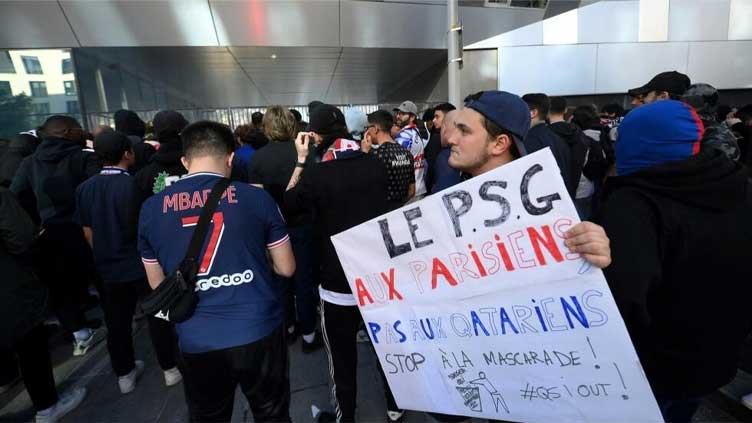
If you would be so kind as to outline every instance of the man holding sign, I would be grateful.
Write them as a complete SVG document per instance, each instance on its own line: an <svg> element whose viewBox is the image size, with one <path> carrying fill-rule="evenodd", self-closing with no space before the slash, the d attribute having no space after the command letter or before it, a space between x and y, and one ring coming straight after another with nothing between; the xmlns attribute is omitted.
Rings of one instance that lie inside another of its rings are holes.
<svg viewBox="0 0 752 423"><path fill-rule="evenodd" d="M456 132L450 137L450 164L472 178L467 181L331 237L398 405L402 408L454 415L517 421L660 422L660 413L602 273L594 268L611 264L609 241L601 227L591 223L577 223L577 213L567 194L552 154L545 150L526 156L521 141L529 128L529 112L523 100L509 93L494 91L473 95L455 117ZM369 246L368 260L363 260L358 247Z"/></svg>

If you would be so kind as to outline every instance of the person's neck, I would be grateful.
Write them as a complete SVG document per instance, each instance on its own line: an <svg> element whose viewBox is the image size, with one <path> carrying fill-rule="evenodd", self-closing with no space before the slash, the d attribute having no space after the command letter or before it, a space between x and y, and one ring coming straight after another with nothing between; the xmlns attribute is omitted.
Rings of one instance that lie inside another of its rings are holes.
<svg viewBox="0 0 752 423"><path fill-rule="evenodd" d="M565 120L563 115L549 115L549 119L550 123L562 122Z"/></svg>
<svg viewBox="0 0 752 423"><path fill-rule="evenodd" d="M226 177L229 176L229 169L225 165L223 161L219 161L211 157L201 157L192 159L188 165L188 174L205 173L214 173L222 175Z"/></svg>
<svg viewBox="0 0 752 423"><path fill-rule="evenodd" d="M514 160L511 154L508 153L501 156L494 157L490 159L482 166L467 173L474 177L482 174L502 166Z"/></svg>
<svg viewBox="0 0 752 423"><path fill-rule="evenodd" d="M377 137L376 142L377 145L379 145L387 143L393 143L395 142L393 138L389 135L383 135L385 136Z"/></svg>
<svg viewBox="0 0 752 423"><path fill-rule="evenodd" d="M540 124L544 123L546 122L537 118L533 118L532 120L531 118L531 128Z"/></svg>
<svg viewBox="0 0 752 423"><path fill-rule="evenodd" d="M118 163L117 164L104 166L104 167L109 168L119 169L122 170L127 171L129 166L128 167L128 163L124 161L122 161Z"/></svg>

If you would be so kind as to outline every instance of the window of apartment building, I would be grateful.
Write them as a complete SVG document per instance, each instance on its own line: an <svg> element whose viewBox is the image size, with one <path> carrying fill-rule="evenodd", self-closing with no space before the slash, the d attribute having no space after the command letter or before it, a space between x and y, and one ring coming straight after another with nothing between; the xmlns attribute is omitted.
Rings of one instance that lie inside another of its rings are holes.
<svg viewBox="0 0 752 423"><path fill-rule="evenodd" d="M35 56L22 56L22 60L27 74L43 74L42 68L38 58Z"/></svg>
<svg viewBox="0 0 752 423"><path fill-rule="evenodd" d="M50 107L49 103L44 102L46 103L33 103L32 106L32 113L37 114L49 114L50 112Z"/></svg>
<svg viewBox="0 0 752 423"><path fill-rule="evenodd" d="M76 114L80 113L79 102L77 101L67 101L66 103L67 113L70 114Z"/></svg>
<svg viewBox="0 0 752 423"><path fill-rule="evenodd" d="M12 96L12 92L11 88L10 83L9 81L0 81L0 98L8 97Z"/></svg>
<svg viewBox="0 0 752 423"><path fill-rule="evenodd" d="M31 81L30 83L31 93L32 97L42 98L48 96L46 82L38 81Z"/></svg>
<svg viewBox="0 0 752 423"><path fill-rule="evenodd" d="M76 94L76 88L75 81L64 81L64 85L65 95L68 96L75 96Z"/></svg>
<svg viewBox="0 0 752 423"><path fill-rule="evenodd" d="M12 61L10 56L9 51L5 50L6 51L0 51L0 73L16 73L15 68Z"/></svg>
<svg viewBox="0 0 752 423"><path fill-rule="evenodd" d="M70 58L68 58L62 60L62 73L65 74L69 74L73 73L73 69L72 62Z"/></svg>

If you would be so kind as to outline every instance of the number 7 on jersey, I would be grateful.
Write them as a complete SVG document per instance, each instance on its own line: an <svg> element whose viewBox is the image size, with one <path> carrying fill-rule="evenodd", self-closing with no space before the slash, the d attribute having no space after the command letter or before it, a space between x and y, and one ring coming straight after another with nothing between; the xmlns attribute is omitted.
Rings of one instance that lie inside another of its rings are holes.
<svg viewBox="0 0 752 423"><path fill-rule="evenodd" d="M222 212L215 212L211 218L212 228L211 235L203 257L198 270L197 276L202 276L207 275L210 271L220 244L225 225L224 224L224 217ZM199 220L199 216L182 217L182 227L187 227L196 226Z"/></svg>

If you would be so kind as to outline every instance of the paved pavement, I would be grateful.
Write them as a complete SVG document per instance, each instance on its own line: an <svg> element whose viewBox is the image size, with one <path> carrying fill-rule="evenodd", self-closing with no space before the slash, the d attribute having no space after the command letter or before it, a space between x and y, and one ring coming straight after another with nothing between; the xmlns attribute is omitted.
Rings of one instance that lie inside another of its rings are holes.
<svg viewBox="0 0 752 423"><path fill-rule="evenodd" d="M188 421L182 384L171 388L165 387L162 373L151 348L148 333L144 325L138 325L134 334L137 357L146 361L146 370L134 392L127 395L120 395L103 341L83 358L71 358L71 345L61 341L60 336L54 337L53 356L58 387L61 391L72 387L87 386L89 393L82 406L65 418L64 422L137 422L182 423ZM327 360L323 350L310 354L302 354L299 341L290 347L290 369L292 397L291 416L294 423L313 423L312 408L331 410ZM375 356L369 343L359 343L358 394L358 421L363 422L385 422L385 402ZM752 422L752 413L737 403L739 395L752 391L752 375L742 370L734 382L707 400L695 418L695 422ZM0 422L26 422L34 420L31 405L22 383L8 393L0 395ZM237 394L233 422L253 422L252 417L242 396ZM408 423L435 422L423 413L411 412L405 417Z"/></svg>

